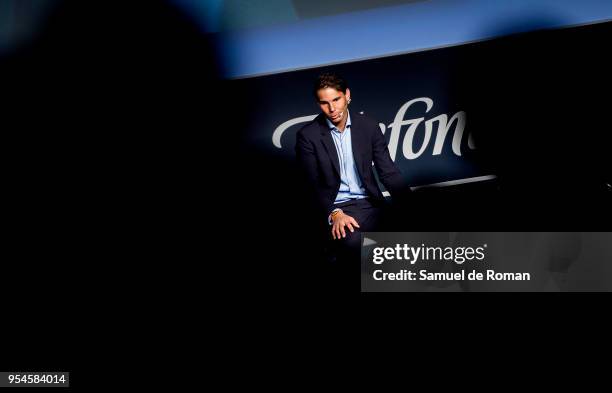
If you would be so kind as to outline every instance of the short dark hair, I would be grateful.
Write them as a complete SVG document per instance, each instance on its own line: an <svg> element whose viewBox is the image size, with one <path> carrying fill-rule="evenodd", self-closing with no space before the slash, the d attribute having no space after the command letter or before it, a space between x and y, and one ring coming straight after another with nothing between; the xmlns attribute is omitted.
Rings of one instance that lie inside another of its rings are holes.
<svg viewBox="0 0 612 393"><path fill-rule="evenodd" d="M344 78L343 78L337 74L330 72L324 72L319 75L315 81L313 93L315 98L318 99L317 93L320 89L331 88L345 93L348 87L347 83Z"/></svg>

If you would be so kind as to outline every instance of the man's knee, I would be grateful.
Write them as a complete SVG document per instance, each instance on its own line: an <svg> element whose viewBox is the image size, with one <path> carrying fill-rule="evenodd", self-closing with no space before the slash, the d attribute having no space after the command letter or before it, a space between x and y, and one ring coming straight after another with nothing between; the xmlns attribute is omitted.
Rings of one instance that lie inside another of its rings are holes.
<svg viewBox="0 0 612 393"><path fill-rule="evenodd" d="M339 246L343 248L350 249L359 249L361 246L361 231L356 229L353 233L346 229L346 237L334 241L338 242Z"/></svg>

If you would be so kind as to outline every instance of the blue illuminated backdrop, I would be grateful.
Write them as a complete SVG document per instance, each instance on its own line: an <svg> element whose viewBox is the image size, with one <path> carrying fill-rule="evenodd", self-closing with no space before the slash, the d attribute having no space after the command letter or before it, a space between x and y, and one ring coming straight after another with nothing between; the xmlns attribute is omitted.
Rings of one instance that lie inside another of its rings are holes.
<svg viewBox="0 0 612 393"><path fill-rule="evenodd" d="M430 49L489 39L509 34L540 29L566 27L605 21L612 19L612 2L597 0L525 0L503 1L477 0L434 0L413 2L397 1L372 1L369 8L359 1L350 9L337 6L334 1L326 2L330 12L306 13L299 8L305 6L297 1L286 0L260 1L218 1L174 0L191 11L205 30L216 35L220 48L220 55L226 68L226 76L233 78L260 75Z"/></svg>

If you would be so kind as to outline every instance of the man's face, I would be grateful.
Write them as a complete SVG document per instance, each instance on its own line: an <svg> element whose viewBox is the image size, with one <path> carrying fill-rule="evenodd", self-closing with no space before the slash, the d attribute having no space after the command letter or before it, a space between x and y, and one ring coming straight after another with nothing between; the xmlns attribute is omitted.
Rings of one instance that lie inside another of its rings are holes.
<svg viewBox="0 0 612 393"><path fill-rule="evenodd" d="M342 124L345 120L346 122L348 101L350 100L350 90L346 88L346 94L333 88L329 87L317 91L318 103L321 109L328 119L335 125Z"/></svg>

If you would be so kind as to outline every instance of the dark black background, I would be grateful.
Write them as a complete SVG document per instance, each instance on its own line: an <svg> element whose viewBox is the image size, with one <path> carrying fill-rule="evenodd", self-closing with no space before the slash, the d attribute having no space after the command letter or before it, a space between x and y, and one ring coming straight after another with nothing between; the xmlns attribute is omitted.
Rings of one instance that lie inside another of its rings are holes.
<svg viewBox="0 0 612 393"><path fill-rule="evenodd" d="M412 316L437 310L456 322L459 313L450 311L466 298L359 296L359 279L326 276L324 264L313 257L308 203L300 198L302 185L290 163L276 161L251 149L243 132L249 120L250 103L258 98L238 81L222 81L210 41L187 18L163 1L121 3L64 1L54 10L39 37L26 47L1 59L0 70L4 112L3 143L5 209L6 213L2 278L3 320L3 369L72 370L74 387L110 383L98 380L98 370L172 364L192 364L187 356L174 354L201 345L201 339L217 338L201 331L201 316L221 310L207 326L224 323L228 314L241 317L237 327L252 326L235 337L249 338L258 325L275 317L313 332L327 331L339 340L363 329L362 323L397 313ZM457 65L458 85L481 137L504 180L492 191L467 188L414 195L419 210L405 230L563 230L582 231L607 229L610 194L604 189L602 179L610 179L608 96L610 90L609 61L604 55L611 27L609 23L556 31L531 33L452 49L465 51L464 63ZM522 123L532 137L528 142L508 139L514 119L492 133L487 126L496 108L510 106L521 100ZM594 295L571 300L555 294L533 305L555 315L576 304L594 304ZM491 296L507 317L534 300L523 295L510 297ZM510 153L518 142L523 153L520 160ZM400 312L393 306L408 304L415 308ZM471 298L476 309L483 300ZM568 161L569 150L578 155ZM233 295L237 302L224 304Z"/></svg>
<svg viewBox="0 0 612 393"><path fill-rule="evenodd" d="M146 383L146 378L123 373L148 366L147 381L166 360L165 351L185 348L186 331L200 315L199 288L208 279L194 274L206 260L199 245L206 233L220 223L217 213L224 205L205 191L222 176L213 169L221 156L205 150L221 138L219 110L231 96L222 86L211 43L187 17L165 1L58 1L37 36L26 45L0 59L0 83L2 87L3 187L6 213L1 294L3 302L2 370L72 371L71 384L75 387L116 386L119 382ZM181 327L182 335L164 327L168 325ZM188 365L178 358L174 365Z"/></svg>

